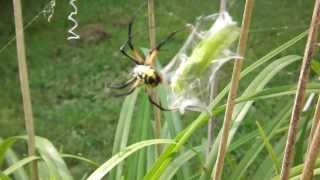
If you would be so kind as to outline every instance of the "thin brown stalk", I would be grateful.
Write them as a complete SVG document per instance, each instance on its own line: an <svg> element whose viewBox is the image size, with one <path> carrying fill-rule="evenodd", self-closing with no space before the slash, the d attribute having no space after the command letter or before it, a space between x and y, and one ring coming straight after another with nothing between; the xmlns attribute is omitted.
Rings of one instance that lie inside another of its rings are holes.
<svg viewBox="0 0 320 180"><path fill-rule="evenodd" d="M319 23L320 13L320 0L316 0L315 3L314 10L310 26L308 39L306 45L305 51L299 78L296 96L295 95L295 100L291 117L288 135L288 138L286 144L282 166L280 178L282 180L287 180L289 176L290 170L292 163L294 151L294 147L297 133L298 129L298 124L300 117L302 108L304 101L305 89L309 74L310 69L310 65L312 57L313 57L316 46L317 35L317 31Z"/></svg>
<svg viewBox="0 0 320 180"><path fill-rule="evenodd" d="M207 147L206 154L207 158L209 155L210 149L211 151L211 147L213 140L212 135L212 131L214 124L214 118L216 117L211 117L211 119L208 124L207 131ZM218 82L216 78L214 78L214 79L211 86L210 91L210 103L215 98L217 90ZM220 0L220 7L219 12L222 13L225 11L226 11L226 6L227 0Z"/></svg>
<svg viewBox="0 0 320 180"><path fill-rule="evenodd" d="M219 12L223 12L226 11L227 0L220 0L220 7Z"/></svg>
<svg viewBox="0 0 320 180"><path fill-rule="evenodd" d="M311 143L309 144L309 148L307 152L307 156L306 157L302 174L302 180L311 180L313 176L313 171L315 162L319 153L320 147L320 124L318 123L317 123L316 127L314 131L310 133L310 134L310 138L312 134L311 133L314 133L314 135L311 139ZM315 110L314 122L318 122L319 122L320 115L319 117L320 111L320 109L317 105L316 112ZM314 123L313 125L315 125Z"/></svg>
<svg viewBox="0 0 320 180"><path fill-rule="evenodd" d="M233 110L235 105L235 100L237 95L238 85L239 85L241 68L243 60L241 59L236 59L234 64L232 77L231 82L231 87L229 92L226 110L222 130L222 134L218 152L217 160L215 166L213 179L216 180L220 180L223 168L224 162L224 158L227 145L228 141L229 131L231 126ZM238 52L240 56L244 57L247 44L248 36L252 13L254 4L254 0L246 0L246 2L243 17L241 33L239 42L238 47Z"/></svg>
<svg viewBox="0 0 320 180"><path fill-rule="evenodd" d="M19 0L13 0L14 13L15 23L16 37L17 53L19 69L19 74L21 86L21 91L22 95L23 105L25 120L25 124L28 136L28 152L29 156L35 156L36 152L35 151L35 140L34 125L31 100L29 87L27 67L26 60L25 45L24 40L23 21L22 14L21 1ZM38 178L37 167L37 162L33 161L30 166L31 170L31 179L33 180L37 180Z"/></svg>
<svg viewBox="0 0 320 180"><path fill-rule="evenodd" d="M156 45L156 38L155 19L154 4L154 0L148 0L148 23L149 35L150 49L154 48ZM154 117L155 123L155 134L156 138L160 138L161 134L161 113L160 109L155 106L153 106ZM159 104L159 99L157 94L156 91L152 90L151 93L151 95L155 101ZM157 151L159 155L161 150L161 149L160 145L157 145Z"/></svg>
<svg viewBox="0 0 320 180"><path fill-rule="evenodd" d="M307 154L310 148L310 144L311 146L313 135L314 137L315 130L319 122L320 116L320 96L319 94L318 98L315 111L314 115L311 129L308 141L308 145L307 152Z"/></svg>

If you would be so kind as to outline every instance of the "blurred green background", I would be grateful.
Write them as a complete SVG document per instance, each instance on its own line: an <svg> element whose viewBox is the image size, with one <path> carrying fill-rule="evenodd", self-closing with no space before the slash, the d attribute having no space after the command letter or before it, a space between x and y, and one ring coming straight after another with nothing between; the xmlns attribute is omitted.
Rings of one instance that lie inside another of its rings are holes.
<svg viewBox="0 0 320 180"><path fill-rule="evenodd" d="M132 63L120 54L119 47L127 40L127 25L131 18L136 16L134 27L134 42L137 47L148 47L147 11L146 0L96 0L92 1L82 0L77 1L79 13L74 17L79 21L79 26L76 30L81 36L81 40L67 41L68 30L73 24L66 18L72 10L67 1L57 0L54 14L50 24L43 14L33 19L45 6L49 1L29 0L23 2L24 23L33 22L25 31L25 36L30 83L37 135L49 138L62 152L82 155L98 162L102 162L110 157L115 129L123 98L113 98L105 85L111 82L121 82L132 67ZM313 0L256 0L256 4L250 34L247 57L245 66L286 41L307 29L312 12ZM16 135L25 134L17 64L15 42L0 51L0 137L6 137ZM156 22L157 40L160 40L173 31L181 28L187 23L193 23L198 16L217 12L219 7L219 0L156 0ZM0 1L0 50L14 35L12 1ZM159 59L163 65L169 62L182 44L187 34L181 33L174 40L167 44L159 54ZM276 106L279 102L270 101L257 103L255 111L261 111L260 117L247 117L254 119L265 120L276 111ZM291 66L289 70L284 72L272 82L279 84L287 84L297 79L298 66ZM229 0L228 8L231 15L240 23L243 10L244 0ZM302 55L305 42L302 42L285 52ZM229 78L230 70L230 63L221 75L224 78ZM78 163L70 161L71 165L77 171Z"/></svg>

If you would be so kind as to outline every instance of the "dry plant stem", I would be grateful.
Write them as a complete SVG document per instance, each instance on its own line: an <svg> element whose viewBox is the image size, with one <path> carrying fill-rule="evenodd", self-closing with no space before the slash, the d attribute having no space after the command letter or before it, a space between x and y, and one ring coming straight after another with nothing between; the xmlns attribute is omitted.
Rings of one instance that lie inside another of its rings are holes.
<svg viewBox="0 0 320 180"><path fill-rule="evenodd" d="M240 78L240 75L242 63L243 59L236 59L234 64L232 77L231 82L231 87L229 92L226 110L225 114L221 139L219 147L217 159L214 170L213 179L216 180L220 180L223 168L224 162L224 158L226 149L228 142L229 131L231 126L233 110L235 105L235 101L237 94L238 86ZM246 0L245 8L243 16L242 26L240 38L238 48L238 52L240 56L244 57L248 38L248 34L250 25L252 12L254 4L254 0Z"/></svg>
<svg viewBox="0 0 320 180"><path fill-rule="evenodd" d="M211 117L211 119L208 124L207 135L207 147L206 154L207 158L211 149L212 141L213 143L212 134L212 129L214 125L214 117ZM210 101L212 101L216 95L217 83L219 82L217 81L216 77L212 83L212 85L210 91ZM226 6L227 0L220 0L220 8L219 12L222 13L225 11L226 11Z"/></svg>
<svg viewBox="0 0 320 180"><path fill-rule="evenodd" d="M316 107L314 115L311 129L308 141L308 146L306 155L309 152L310 146L311 145L313 136L314 136L315 130L319 122L320 116L320 96L319 94Z"/></svg>
<svg viewBox="0 0 320 180"><path fill-rule="evenodd" d="M227 10L226 9L227 0L220 0L220 7L219 12L223 12Z"/></svg>
<svg viewBox="0 0 320 180"><path fill-rule="evenodd" d="M22 14L21 1L19 0L13 0L13 1L15 24L16 35L17 53L19 69L19 74L21 86L21 90L23 101L23 106L25 118L25 124L28 136L28 152L29 156L35 156L36 152L35 151L35 139L34 126L31 100L29 86L27 69L26 60L25 46L24 42L23 21ZM37 180L38 178L37 167L37 163L38 162L34 161L31 164L31 179L33 180Z"/></svg>
<svg viewBox="0 0 320 180"><path fill-rule="evenodd" d="M298 129L298 124L300 117L304 99L305 91L305 87L308 80L309 73L311 60L313 56L316 46L317 35L317 31L319 23L320 13L320 6L319 2L320 0L316 0L315 3L314 10L309 31L309 34L306 46L303 60L298 83L297 91L294 104L289 127L288 138L286 144L284 156L282 164L280 179L283 180L287 180L289 176L290 166L291 168L293 158L294 150L294 146Z"/></svg>
<svg viewBox="0 0 320 180"><path fill-rule="evenodd" d="M318 101L314 117L314 122L312 130L310 134L309 140L311 140L308 146L308 149L306 157L302 174L302 180L311 180L313 176L313 171L315 162L320 149L320 124L318 123L319 121L320 115L319 117L320 112L319 103L319 99Z"/></svg>
<svg viewBox="0 0 320 180"><path fill-rule="evenodd" d="M154 4L154 0L148 0L148 21L149 37L150 47L151 49L155 47L156 45L156 36L155 21ZM161 134L161 113L160 109L155 106L153 106L154 117L155 121L155 136L158 140L160 138ZM151 91L151 95L155 101L159 104L159 99L157 94L156 91ZM157 153L160 154L161 150L161 149L160 145L157 145ZM154 63L153 66L155 66Z"/></svg>

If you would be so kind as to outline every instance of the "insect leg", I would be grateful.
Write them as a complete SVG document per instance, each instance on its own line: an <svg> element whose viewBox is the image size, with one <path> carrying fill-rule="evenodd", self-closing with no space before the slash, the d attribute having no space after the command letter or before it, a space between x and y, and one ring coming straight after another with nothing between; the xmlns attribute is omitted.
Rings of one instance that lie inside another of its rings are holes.
<svg viewBox="0 0 320 180"><path fill-rule="evenodd" d="M127 42L120 47L120 52L134 62L134 63L139 65L140 64L142 63L138 60L134 58L125 51L125 49L128 44L129 39Z"/></svg>
<svg viewBox="0 0 320 180"><path fill-rule="evenodd" d="M175 109L169 109L165 108L160 104L162 103L158 104L156 103L150 95L148 95L148 96L150 103L154 105L158 108L163 111L171 111Z"/></svg>
<svg viewBox="0 0 320 180"><path fill-rule="evenodd" d="M125 96L129 95L134 92L135 88L130 89L128 92L126 92L117 94L113 94L113 96L118 97Z"/></svg>
<svg viewBox="0 0 320 180"><path fill-rule="evenodd" d="M132 93L133 93L136 88L136 86L137 88L140 82L140 80L136 80L135 82L134 80L134 83L128 92L121 93L117 94L112 94L116 97L127 96L128 95Z"/></svg>
<svg viewBox="0 0 320 180"><path fill-rule="evenodd" d="M131 84L136 80L136 78L132 78L130 79L124 83L123 84L115 85L111 85L107 88L118 89L122 89L127 87Z"/></svg>
<svg viewBox="0 0 320 180"><path fill-rule="evenodd" d="M176 30L178 31L175 31L169 34L165 39L161 41L156 45L155 50L160 50L160 48L170 40L174 38L173 37L177 34L176 33L180 32L180 30Z"/></svg>

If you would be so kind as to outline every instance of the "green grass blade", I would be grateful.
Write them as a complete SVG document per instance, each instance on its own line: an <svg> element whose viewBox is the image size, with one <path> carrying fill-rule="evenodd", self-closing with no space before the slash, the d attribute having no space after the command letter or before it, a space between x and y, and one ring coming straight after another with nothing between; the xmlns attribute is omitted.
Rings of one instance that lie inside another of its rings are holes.
<svg viewBox="0 0 320 180"><path fill-rule="evenodd" d="M148 137L148 132L150 121L150 105L148 100L146 96L144 96L143 99L143 104L142 104L144 108L142 110L142 120L141 122L142 126L142 130L138 131L140 132L140 136L139 139L142 140L146 140ZM141 149L138 153L137 156L136 169L136 178L138 179L142 179L143 177L143 176L147 170L147 152L145 149Z"/></svg>
<svg viewBox="0 0 320 180"><path fill-rule="evenodd" d="M239 163L237 168L233 170L232 174L229 177L230 179L234 178L234 180L241 179L247 170L250 165L254 162L263 149L263 143L259 142L255 142L252 146L247 152L244 156ZM287 121L290 115L290 111L291 103L288 103L281 111L279 114L270 121L267 127L267 137L270 139L275 135L277 131L285 121Z"/></svg>
<svg viewBox="0 0 320 180"><path fill-rule="evenodd" d="M15 143L16 139L14 138L8 138L4 140L1 140L0 138L0 165L2 164L5 156L6 151Z"/></svg>
<svg viewBox="0 0 320 180"><path fill-rule="evenodd" d="M6 162L8 166L9 164L9 166L14 164L18 162L19 160L15 152L10 148L9 148L6 153L5 156ZM21 168L19 169L13 173L13 175L14 179L19 180L29 180L27 173L24 169L25 168Z"/></svg>
<svg viewBox="0 0 320 180"><path fill-rule="evenodd" d="M118 122L115 138L113 146L113 155L119 152L127 146L129 134L130 134L130 130L133 113L135 106L138 94L139 94L140 88L138 88L130 95L126 97L121 109L120 116ZM110 175L110 179L120 179L122 174L123 169L123 165L119 165Z"/></svg>
<svg viewBox="0 0 320 180"><path fill-rule="evenodd" d="M275 174L274 169L274 165L273 161L268 157L270 156L266 156L265 158L260 164L258 168L255 172L255 173L252 177L248 177L248 178L253 179L257 178L263 180L270 180ZM285 133L283 133L283 134L274 146L274 149L275 153L279 160L282 160L282 155L285 144L286 138Z"/></svg>
<svg viewBox="0 0 320 180"><path fill-rule="evenodd" d="M200 150L204 147L199 146L198 147L194 147L193 149L188 150L183 153L182 153L172 161L172 162L166 169L161 176L160 180L168 180L172 179L179 169L180 168L184 166L187 162L197 155L197 151L202 151Z"/></svg>
<svg viewBox="0 0 320 180"><path fill-rule="evenodd" d="M83 161L81 162L86 162L86 163L91 165L95 167L99 167L99 164L96 162L84 157L76 155L70 154L61 154L61 157L65 159L68 158Z"/></svg>
<svg viewBox="0 0 320 180"><path fill-rule="evenodd" d="M27 157L17 162L8 168L3 171L3 175L4 174L8 176L10 175L17 170L27 164L35 160L39 160L40 158L41 157L31 156L29 157Z"/></svg>
<svg viewBox="0 0 320 180"><path fill-rule="evenodd" d="M280 166L279 161L276 156L275 152L263 128L259 122L257 121L256 120L256 124L260 133L260 135L267 150L269 154L272 161L273 161L274 167L276 171L277 174L280 174Z"/></svg>
<svg viewBox="0 0 320 180"><path fill-rule="evenodd" d="M293 63L296 62L301 59L299 56L295 56L291 55L290 56L286 56L278 59L273 62L263 69L250 84L240 97L246 97L255 94L263 89L270 80L284 68ZM252 105L253 101L248 101L248 102L236 104L234 112L233 117L236 117L232 120L233 124L230 130L229 138L228 140L228 144L233 139L234 135L237 131L242 121L246 115L248 111ZM216 140L216 141L213 146L209 159L206 165L206 168L211 170L212 171L213 164L217 153L218 145L219 140ZM206 174L202 174L201 179L206 179L207 175ZM238 175L234 178L239 177ZM218 133L221 134L221 132Z"/></svg>
<svg viewBox="0 0 320 180"><path fill-rule="evenodd" d="M0 179L3 180L10 180L10 178L2 172L0 170Z"/></svg>
<svg viewBox="0 0 320 180"><path fill-rule="evenodd" d="M134 121L135 122L132 127L132 132L130 138L130 144L131 144L142 141L143 140L152 139L152 137L148 137L148 126L150 123L151 118L150 117L150 107L151 107L146 94L142 92L139 101L142 102L138 104L138 108L137 109L138 111ZM126 175L127 179L130 180L141 179L141 177L146 171L146 150L142 148L139 152L134 154L127 159L125 169L126 167Z"/></svg>
<svg viewBox="0 0 320 180"><path fill-rule="evenodd" d="M158 144L172 144L176 143L172 140L166 139L156 139L152 140L148 140L139 142L129 146L124 149L120 152L116 154L106 162L104 163L97 169L88 177L88 180L99 180L103 178L109 171L120 163L126 158L135 152L147 146Z"/></svg>
<svg viewBox="0 0 320 180"><path fill-rule="evenodd" d="M176 140L177 144L169 146L162 154L153 167L143 179L155 179L159 178L162 172L170 162L175 154L189 138L193 133L197 129L207 123L208 119L208 115L203 112L198 118L183 131L177 135ZM243 96L248 96L256 93L262 90L267 83L279 72L284 68L289 65L299 60L301 58L298 56L287 56L277 60L272 63L261 72L252 82L243 94ZM230 142L244 117L247 112L251 106L253 102L252 101L238 104L235 109L236 119L232 122L235 122L230 132L230 137L229 142ZM213 152L217 151L216 150L217 146L214 146ZM207 169L211 169L210 162L209 166L206 166ZM209 156L213 159L214 155ZM240 116L237 115L240 114Z"/></svg>
<svg viewBox="0 0 320 180"><path fill-rule="evenodd" d="M241 72L241 78L243 78L252 72L257 69L264 64L268 62L273 58L278 55L285 50L289 48L298 42L305 37L308 33L308 31L305 31L300 34L296 36L290 40L273 50L261 58L256 61L252 64L246 68ZM210 107L213 107L223 100L222 99L227 95L227 94L230 88L230 82L216 97L213 102L212 102Z"/></svg>
<svg viewBox="0 0 320 180"><path fill-rule="evenodd" d="M50 179L56 179L73 180L73 178L70 173L66 164L62 157L61 158L60 154L51 142L45 138L37 136L36 139L36 147L42 159L44 160L46 165L47 165L50 177ZM27 136L17 136L17 138L25 140L27 140Z"/></svg>

